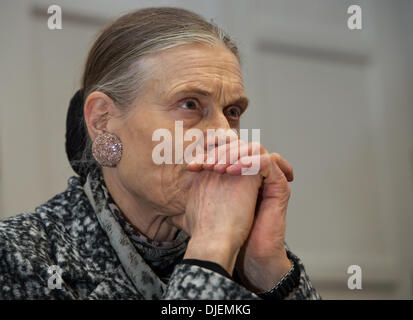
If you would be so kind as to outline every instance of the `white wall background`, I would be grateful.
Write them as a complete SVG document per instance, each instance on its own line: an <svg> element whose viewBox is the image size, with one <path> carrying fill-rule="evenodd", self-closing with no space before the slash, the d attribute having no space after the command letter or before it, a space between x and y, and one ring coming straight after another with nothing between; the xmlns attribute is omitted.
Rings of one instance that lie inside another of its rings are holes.
<svg viewBox="0 0 413 320"><path fill-rule="evenodd" d="M295 173L288 215L287 242L304 261L315 285L325 299L413 299L413 256L411 230L413 226L413 77L413 1L284 0L182 1L45 1L41 0L21 1L5 0L0 5L0 218L31 210L65 188L68 177L73 174L67 161L64 149L65 118L69 99L78 88L84 60L96 33L104 23L131 9L159 5L175 5L194 10L224 27L238 42L241 49L245 82L251 105L243 123L246 128L261 128L261 140L268 149L279 153L292 163ZM363 11L363 30L351 32L347 27L347 7L352 4L360 4ZM50 31L47 27L47 6L58 3L63 9L63 30ZM347 267L354 264L361 265L363 273L363 290L353 291L347 288Z"/></svg>

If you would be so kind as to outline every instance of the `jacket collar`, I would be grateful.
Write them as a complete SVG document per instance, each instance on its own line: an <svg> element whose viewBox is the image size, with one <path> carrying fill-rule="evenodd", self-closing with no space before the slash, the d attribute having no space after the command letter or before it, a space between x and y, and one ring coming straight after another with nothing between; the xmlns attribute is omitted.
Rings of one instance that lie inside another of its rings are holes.
<svg viewBox="0 0 413 320"><path fill-rule="evenodd" d="M110 209L102 187L102 183L99 177L100 173L98 169L89 173L83 188L92 206L100 225L107 235L111 245L115 251L126 273L134 285L137 291L141 293L145 299L161 299L166 286L153 271L137 251L117 220Z"/></svg>

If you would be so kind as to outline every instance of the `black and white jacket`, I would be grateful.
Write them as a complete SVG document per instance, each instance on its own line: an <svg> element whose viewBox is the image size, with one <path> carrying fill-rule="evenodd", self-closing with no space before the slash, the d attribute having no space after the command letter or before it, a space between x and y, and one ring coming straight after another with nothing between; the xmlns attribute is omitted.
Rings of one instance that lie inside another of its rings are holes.
<svg viewBox="0 0 413 320"><path fill-rule="evenodd" d="M82 184L78 176L69 177L67 189L40 206L30 213L25 213L0 221L0 299L261 299L258 295L248 290L235 279L225 275L216 268L208 267L208 264L182 263L187 241L180 241L179 247L173 248L170 255L168 251L162 251L160 256L164 260L157 261L157 265L149 262L147 253L153 254L157 249L146 249L140 245L136 245L122 223L115 214L101 175L95 172L89 175L86 183ZM286 247L287 253L297 261L300 269L300 280L299 285L290 296L291 299L320 299L319 295L313 287L300 260ZM157 266L170 263L169 274L160 277Z"/></svg>

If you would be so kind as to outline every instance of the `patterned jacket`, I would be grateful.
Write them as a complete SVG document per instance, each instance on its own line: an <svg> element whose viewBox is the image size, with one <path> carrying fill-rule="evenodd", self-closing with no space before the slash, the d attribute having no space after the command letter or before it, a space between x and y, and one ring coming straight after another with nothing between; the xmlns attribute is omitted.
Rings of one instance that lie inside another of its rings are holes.
<svg viewBox="0 0 413 320"><path fill-rule="evenodd" d="M109 207L103 180L89 175L87 182L83 184L78 176L69 177L67 189L38 207L32 213L25 213L0 221L0 299L261 299L258 295L248 290L240 283L211 268L194 264L176 262L167 281L158 277L131 243L129 237L114 217ZM286 247L287 253L298 263L300 270L300 280L299 285L290 296L291 299L320 299L319 295L313 287L300 260Z"/></svg>

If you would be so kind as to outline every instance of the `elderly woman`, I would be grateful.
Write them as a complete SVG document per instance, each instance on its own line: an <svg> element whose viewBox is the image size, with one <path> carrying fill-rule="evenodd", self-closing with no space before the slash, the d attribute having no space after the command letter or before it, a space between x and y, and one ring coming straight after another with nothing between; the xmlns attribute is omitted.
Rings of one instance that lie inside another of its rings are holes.
<svg viewBox="0 0 413 320"><path fill-rule="evenodd" d="M177 155L173 164L156 164L152 156L154 149L160 142L153 139L154 132L161 128L177 134L175 124L181 120L183 133L195 128L206 134L209 129L239 130L241 116L248 103L243 84L237 47L222 30L193 13L183 9L159 7L142 9L123 16L104 29L90 50L84 71L82 87L71 101L67 121L66 149L72 166L79 175L69 178L67 189L30 212L0 221L0 297L4 299L320 299L306 274L302 262L285 245L286 214L290 191L288 182L293 180L292 167L280 155L268 153L261 145L256 155L251 151L258 145L238 140L238 136L222 143L210 140L202 146L206 151L189 164ZM257 174L242 175L242 169L250 167L254 159L260 163ZM218 154L233 160L218 164ZM235 146L239 152L236 160L229 157ZM187 147L191 141L183 141L183 148Z"/></svg>

